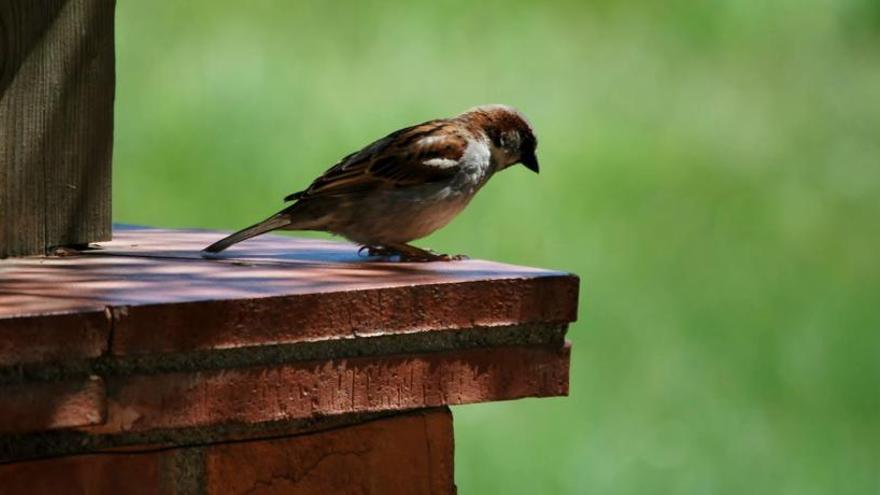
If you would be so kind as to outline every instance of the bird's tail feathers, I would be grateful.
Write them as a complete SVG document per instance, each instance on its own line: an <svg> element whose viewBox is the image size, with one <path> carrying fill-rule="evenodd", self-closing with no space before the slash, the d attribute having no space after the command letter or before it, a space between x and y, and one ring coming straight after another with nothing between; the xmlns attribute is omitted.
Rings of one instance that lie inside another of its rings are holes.
<svg viewBox="0 0 880 495"><path fill-rule="evenodd" d="M256 224L239 231L224 238L212 244L204 249L203 252L208 253L217 253L222 251L235 244L270 231L286 227L292 223L289 215L282 213L278 213Z"/></svg>

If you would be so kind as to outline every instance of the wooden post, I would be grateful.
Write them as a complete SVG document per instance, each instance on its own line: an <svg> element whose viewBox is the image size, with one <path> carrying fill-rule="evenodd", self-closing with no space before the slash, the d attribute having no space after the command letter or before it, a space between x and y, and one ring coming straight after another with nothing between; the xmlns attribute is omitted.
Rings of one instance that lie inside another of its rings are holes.
<svg viewBox="0 0 880 495"><path fill-rule="evenodd" d="M0 257L48 253L55 246L78 245L109 239L111 235L111 172L113 105L115 83L114 36L114 0L0 0Z"/></svg>

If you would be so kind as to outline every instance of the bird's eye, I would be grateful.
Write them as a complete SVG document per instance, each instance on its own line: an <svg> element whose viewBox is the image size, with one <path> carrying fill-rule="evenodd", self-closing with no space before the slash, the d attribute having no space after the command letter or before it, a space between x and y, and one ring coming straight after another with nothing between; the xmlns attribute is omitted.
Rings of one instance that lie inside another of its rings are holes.
<svg viewBox="0 0 880 495"><path fill-rule="evenodd" d="M501 139L501 143L502 147L506 149L513 150L518 149L520 140L518 134L514 131L510 131L502 134Z"/></svg>

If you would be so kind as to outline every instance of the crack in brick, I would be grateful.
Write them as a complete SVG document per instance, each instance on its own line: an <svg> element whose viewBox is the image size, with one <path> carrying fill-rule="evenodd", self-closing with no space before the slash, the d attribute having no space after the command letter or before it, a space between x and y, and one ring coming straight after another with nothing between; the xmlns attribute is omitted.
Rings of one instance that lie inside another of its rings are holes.
<svg viewBox="0 0 880 495"><path fill-rule="evenodd" d="M275 485L278 481L285 481L295 486L307 477L324 462L335 457L354 457L359 458L370 453L372 449L368 448L362 449L338 450L325 453L320 456L313 462L307 465L304 471L295 476L288 473L280 474L274 474L267 480L261 479L257 479L254 483L243 495L250 495L262 488L270 488Z"/></svg>

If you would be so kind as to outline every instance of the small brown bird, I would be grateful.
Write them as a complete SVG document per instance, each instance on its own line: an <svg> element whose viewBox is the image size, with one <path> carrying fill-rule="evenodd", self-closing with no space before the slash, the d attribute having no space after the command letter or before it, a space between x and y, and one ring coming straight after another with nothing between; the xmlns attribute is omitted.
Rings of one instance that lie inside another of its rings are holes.
<svg viewBox="0 0 880 495"><path fill-rule="evenodd" d="M434 261L462 258L438 254L409 245L411 241L424 237L444 226L463 210L477 192L495 173L519 162L537 174L539 168L536 153L537 140L527 119L516 109L503 105L487 105L474 108L452 118L438 119L396 131L345 157L319 177L305 190L289 195L284 199L295 203L259 223L235 233L205 248L205 253L217 253L234 244L273 230L310 230L331 232L364 246L371 255L398 256L403 261Z"/></svg>

